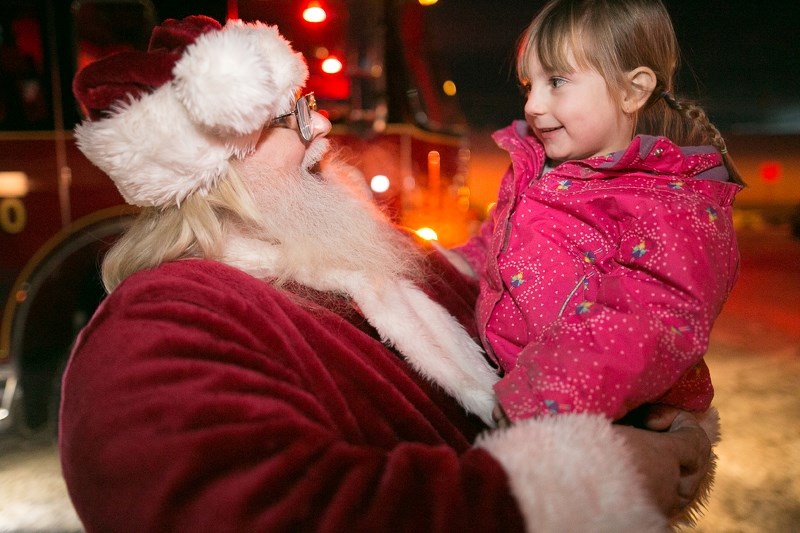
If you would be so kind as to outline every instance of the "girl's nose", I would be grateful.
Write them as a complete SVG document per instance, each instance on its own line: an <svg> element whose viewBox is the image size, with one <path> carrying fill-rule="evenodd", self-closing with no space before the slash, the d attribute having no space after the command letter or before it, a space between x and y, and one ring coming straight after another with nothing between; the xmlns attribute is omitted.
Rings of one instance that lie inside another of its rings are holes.
<svg viewBox="0 0 800 533"><path fill-rule="evenodd" d="M320 113L316 111L311 111L312 121L312 140L318 137L323 137L327 135L330 131L332 126L329 120L325 116Z"/></svg>
<svg viewBox="0 0 800 533"><path fill-rule="evenodd" d="M526 115L533 116L542 114L543 112L542 98L536 97L532 88L528 93L524 107L524 111Z"/></svg>

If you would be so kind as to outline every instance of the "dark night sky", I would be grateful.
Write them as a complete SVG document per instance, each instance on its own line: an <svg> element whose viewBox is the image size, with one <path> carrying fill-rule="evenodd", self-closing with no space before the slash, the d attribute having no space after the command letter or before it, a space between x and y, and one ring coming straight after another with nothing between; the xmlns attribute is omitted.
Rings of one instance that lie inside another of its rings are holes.
<svg viewBox="0 0 800 533"><path fill-rule="evenodd" d="M718 126L724 130L770 131L780 133L800 133L800 0L757 2L738 0L666 0L681 45L683 66L679 79L679 92L700 100ZM459 87L459 99L470 123L477 126L504 125L521 114L522 103L513 73L513 51L517 39L543 2L536 0L441 0L432 9L431 36L444 64Z"/></svg>
<svg viewBox="0 0 800 533"><path fill-rule="evenodd" d="M672 17L682 51L683 66L678 82L679 92L699 100L721 130L800 134L800 0L664 0ZM513 72L513 52L517 38L544 2L540 0L440 0L437 4L428 8L430 15L427 29L440 61L459 88L458 99L470 124L479 127L502 126L521 115L522 103ZM160 4L179 6L187 12L199 12L202 5L219 5L219 0L159 0Z"/></svg>

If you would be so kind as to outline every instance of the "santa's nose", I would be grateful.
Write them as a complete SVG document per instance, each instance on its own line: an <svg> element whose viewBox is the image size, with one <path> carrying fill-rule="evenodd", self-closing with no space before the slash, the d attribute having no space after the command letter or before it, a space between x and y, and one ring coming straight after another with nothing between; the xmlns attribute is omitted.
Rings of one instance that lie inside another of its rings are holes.
<svg viewBox="0 0 800 533"><path fill-rule="evenodd" d="M318 137L323 137L327 135L330 131L332 126L329 120L325 116L318 112L312 110L312 119L311 123L312 127L312 140Z"/></svg>

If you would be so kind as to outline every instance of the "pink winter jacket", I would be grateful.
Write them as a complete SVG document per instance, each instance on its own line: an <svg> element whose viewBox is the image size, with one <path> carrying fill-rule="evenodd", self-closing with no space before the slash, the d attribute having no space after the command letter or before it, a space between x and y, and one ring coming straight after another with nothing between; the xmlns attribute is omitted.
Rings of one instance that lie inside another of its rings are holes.
<svg viewBox="0 0 800 533"><path fill-rule="evenodd" d="M636 136L625 151L562 164L543 175L545 150L520 120L493 135L498 145L510 153L512 165L502 180L496 207L478 235L457 249L480 277L480 294L476 307L479 333L488 353L506 372L494 389L510 420L570 411L602 413L615 420L644 403L661 403L695 411L708 409L714 392L704 358L711 329L738 275L739 255L732 222L732 200L741 187L729 181L720 153L710 146L682 148L662 137Z"/></svg>

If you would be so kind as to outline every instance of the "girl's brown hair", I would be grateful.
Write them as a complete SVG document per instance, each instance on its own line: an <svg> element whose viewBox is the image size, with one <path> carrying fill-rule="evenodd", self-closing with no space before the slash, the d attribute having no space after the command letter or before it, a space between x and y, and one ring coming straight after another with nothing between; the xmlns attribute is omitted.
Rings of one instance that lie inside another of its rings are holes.
<svg viewBox="0 0 800 533"><path fill-rule="evenodd" d="M635 115L635 133L668 137L678 145L687 146L710 144L720 151L732 181L743 185L742 179L727 151L726 143L719 131L710 121L705 111L697 103L676 95L674 85L680 62L680 51L669 14L660 0L551 0L543 8L524 32L519 42L517 57L517 71L520 83L527 84L529 59L533 53L547 71L570 72L575 68L568 60L570 51L579 67L593 69L603 76L612 93L617 95L629 88L626 73L641 66L651 68L656 76L656 85L645 105Z"/></svg>

